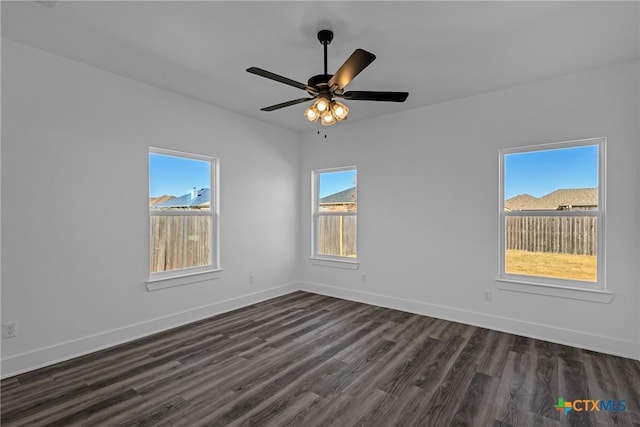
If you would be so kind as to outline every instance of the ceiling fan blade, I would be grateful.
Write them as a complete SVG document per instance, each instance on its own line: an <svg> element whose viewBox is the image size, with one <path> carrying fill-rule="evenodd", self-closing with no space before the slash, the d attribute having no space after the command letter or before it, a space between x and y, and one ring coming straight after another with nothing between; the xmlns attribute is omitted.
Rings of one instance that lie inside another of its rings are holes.
<svg viewBox="0 0 640 427"><path fill-rule="evenodd" d="M408 96L408 92L396 92L374 91L349 91L337 96L342 96L341 97L347 100L359 100L376 101L399 102L404 102Z"/></svg>
<svg viewBox="0 0 640 427"><path fill-rule="evenodd" d="M313 98L300 98L298 99L289 101L274 105L262 108L261 107L261 111L273 111L282 108L294 105L305 102L311 100L315 99Z"/></svg>
<svg viewBox="0 0 640 427"><path fill-rule="evenodd" d="M307 90L307 85L301 83L282 76L276 74L256 67L249 67L246 71L253 74L273 80L295 87L303 90Z"/></svg>
<svg viewBox="0 0 640 427"><path fill-rule="evenodd" d="M356 49L352 54L338 70L329 81L328 84L332 91L343 89L346 85L372 62L376 59L375 55L364 50L360 49Z"/></svg>

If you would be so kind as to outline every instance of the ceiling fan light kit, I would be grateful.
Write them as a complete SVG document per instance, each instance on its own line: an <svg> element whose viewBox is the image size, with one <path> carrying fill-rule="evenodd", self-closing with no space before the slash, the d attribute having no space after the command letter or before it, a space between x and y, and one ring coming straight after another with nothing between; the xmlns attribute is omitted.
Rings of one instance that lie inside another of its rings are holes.
<svg viewBox="0 0 640 427"><path fill-rule="evenodd" d="M247 72L304 90L312 97L301 98L262 108L261 111L271 111L316 99L304 112L305 118L311 122L317 122L319 118L322 125L329 126L346 119L350 110L345 104L334 99L334 97L357 101L363 101L405 102L409 92L352 91L344 92L344 88L363 70L376 58L373 54L361 49L356 49L334 75L327 74L327 47L333 39L333 32L329 30L320 30L317 37L324 49L324 74L312 76L306 85L296 81L256 67L251 67L246 70Z"/></svg>
<svg viewBox="0 0 640 427"><path fill-rule="evenodd" d="M322 118L321 123L324 125L331 125L339 121L346 119L349 111L349 109L345 104L338 101L328 99L324 97L319 97L312 105L305 110L304 115L311 122L317 122L319 118Z"/></svg>

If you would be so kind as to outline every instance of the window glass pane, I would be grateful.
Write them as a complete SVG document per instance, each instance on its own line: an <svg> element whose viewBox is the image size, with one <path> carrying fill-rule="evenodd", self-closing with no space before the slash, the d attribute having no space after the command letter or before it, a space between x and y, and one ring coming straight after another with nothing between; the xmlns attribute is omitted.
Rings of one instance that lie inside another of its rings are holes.
<svg viewBox="0 0 640 427"><path fill-rule="evenodd" d="M212 161L190 157L149 152L149 194L150 222L150 272L155 273L195 267L211 266L215 257L215 248L211 248L213 228L212 205ZM163 215L164 211L172 215ZM203 211L208 213L203 216Z"/></svg>
<svg viewBox="0 0 640 427"><path fill-rule="evenodd" d="M357 173L354 169L341 171L320 173L318 179L318 212L357 212Z"/></svg>
<svg viewBox="0 0 640 427"><path fill-rule="evenodd" d="M505 237L506 241L505 266L505 273L558 278L593 282L597 282L597 248L596 244L597 232L597 218L592 216L505 216Z"/></svg>
<svg viewBox="0 0 640 427"><path fill-rule="evenodd" d="M150 260L151 260L150 271L153 273L191 267L205 266L211 264L210 243L209 239L212 218L208 216L180 216L176 215L168 216L155 215L150 217L151 231Z"/></svg>
<svg viewBox="0 0 640 427"><path fill-rule="evenodd" d="M318 220L318 254L322 255L352 257L357 257L357 217L354 215L319 215Z"/></svg>
<svg viewBox="0 0 640 427"><path fill-rule="evenodd" d="M584 146L506 154L504 158L504 199L505 209L511 211L542 210L597 210L598 200L598 145Z"/></svg>
<svg viewBox="0 0 640 427"><path fill-rule="evenodd" d="M155 210L168 209L176 210L187 209L211 210L211 165L209 161L167 155L155 153L149 153L149 207Z"/></svg>

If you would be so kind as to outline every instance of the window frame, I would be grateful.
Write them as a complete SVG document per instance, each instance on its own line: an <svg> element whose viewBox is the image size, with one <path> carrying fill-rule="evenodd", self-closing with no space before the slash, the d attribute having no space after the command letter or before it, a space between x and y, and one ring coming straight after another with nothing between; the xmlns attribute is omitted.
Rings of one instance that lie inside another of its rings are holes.
<svg viewBox="0 0 640 427"><path fill-rule="evenodd" d="M311 259L317 261L321 261L315 265L332 266L337 266L343 268L350 268L349 265L357 267L359 264L359 249L358 245L359 235L357 221L356 224L356 257L352 257L320 254L318 250L319 241L318 236L318 226L319 218L323 216L353 216L357 218L359 209L357 207L356 212L320 212L319 207L320 203L319 188L320 182L319 178L321 174L328 173L354 170L356 173L356 193L358 190L358 183L357 181L358 169L356 165L350 165L341 167L317 169L312 171L312 203L311 210L312 214L311 249Z"/></svg>
<svg viewBox="0 0 640 427"><path fill-rule="evenodd" d="M606 222L605 218L606 206L606 137L601 137L501 149L499 149L499 200L498 206L499 212L499 260L497 281L510 283L499 288L507 290L520 290L525 292L581 299L590 299L578 295L574 291L609 294L606 285L606 257L605 253L606 231ZM505 155L513 154L598 145L598 210L578 210L574 211L566 210L509 211L504 210L505 202ZM578 217L592 216L596 218L596 282L509 273L505 273L506 255L506 218L511 216ZM608 302L611 300L606 298L600 302ZM514 284L521 285L519 289ZM546 291L540 289L547 287ZM567 290L572 292L562 292Z"/></svg>
<svg viewBox="0 0 640 427"><path fill-rule="evenodd" d="M197 277L205 274L221 271L220 262L220 220L219 195L220 181L219 177L220 171L218 158L202 155L154 147L149 147L148 154L157 154L209 162L210 187L210 200L211 208L207 210L164 211L154 210L149 207L148 230L147 237L148 241L147 248L147 253L150 257L151 247L151 217L156 216L210 216L209 242L209 261L207 265L194 267L189 267L159 272L151 272L151 259L147 259L148 271L147 289L153 290L166 287L168 285L153 285L154 282L171 281L175 284L168 286L175 286L204 280L208 278ZM149 171L147 171L148 180L150 180Z"/></svg>

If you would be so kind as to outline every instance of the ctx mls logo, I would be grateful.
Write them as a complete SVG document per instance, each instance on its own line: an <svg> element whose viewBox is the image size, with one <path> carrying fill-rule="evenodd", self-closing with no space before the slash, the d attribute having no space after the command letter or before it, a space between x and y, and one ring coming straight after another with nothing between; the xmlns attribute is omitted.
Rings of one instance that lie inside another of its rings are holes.
<svg viewBox="0 0 640 427"><path fill-rule="evenodd" d="M565 401L564 398L559 398L557 404L553 406L556 410L564 412L565 417L571 410L578 412L589 411L587 412L612 411L626 411L626 400L598 400L584 399L569 401Z"/></svg>

